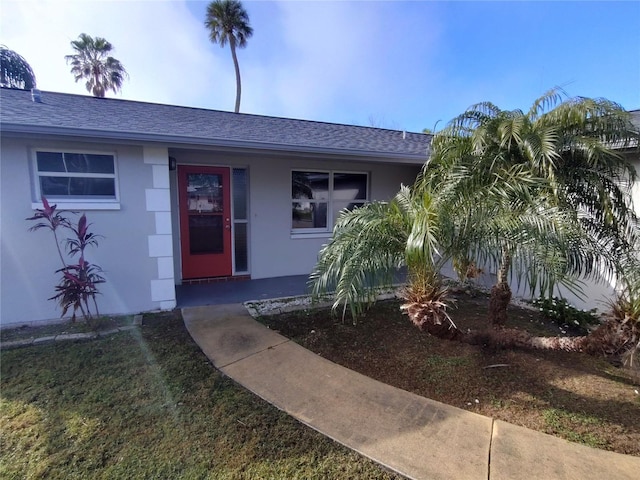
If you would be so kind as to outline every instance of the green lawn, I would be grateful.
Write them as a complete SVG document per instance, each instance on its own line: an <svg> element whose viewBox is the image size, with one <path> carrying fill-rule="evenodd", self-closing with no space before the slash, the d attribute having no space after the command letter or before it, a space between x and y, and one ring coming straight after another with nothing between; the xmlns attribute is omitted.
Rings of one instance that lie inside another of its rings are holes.
<svg viewBox="0 0 640 480"><path fill-rule="evenodd" d="M0 477L4 479L33 478L62 479L109 479L288 478L398 478L371 462L302 425L219 374L189 337L178 315L160 315L147 320L139 329L84 343L61 343L4 351L1 355L0 428Z"/></svg>

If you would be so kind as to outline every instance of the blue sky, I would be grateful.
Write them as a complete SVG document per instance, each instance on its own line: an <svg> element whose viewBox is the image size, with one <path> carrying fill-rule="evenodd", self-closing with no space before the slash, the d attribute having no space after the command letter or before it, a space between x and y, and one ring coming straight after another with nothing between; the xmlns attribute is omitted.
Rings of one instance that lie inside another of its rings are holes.
<svg viewBox="0 0 640 480"><path fill-rule="evenodd" d="M489 100L504 109L528 108L535 98L554 86L561 86L572 96L606 97L630 109L640 109L640 1L522 2L402 1L244 1L255 33L245 49L239 51L243 90L241 112L417 131L439 127L474 103ZM39 89L86 94L83 84L75 84L63 57L71 52L69 42L83 32L108 39L131 76L120 93L112 97L232 111L235 98L235 79L229 50L210 43L203 22L207 2L196 1L0 0L0 42L24 56L36 72Z"/></svg>

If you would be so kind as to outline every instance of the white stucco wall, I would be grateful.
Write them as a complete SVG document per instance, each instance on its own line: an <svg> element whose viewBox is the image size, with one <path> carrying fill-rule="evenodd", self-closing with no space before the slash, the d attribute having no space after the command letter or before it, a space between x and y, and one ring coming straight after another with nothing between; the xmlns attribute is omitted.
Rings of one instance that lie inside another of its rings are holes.
<svg viewBox="0 0 640 480"><path fill-rule="evenodd" d="M640 216L640 154L634 157L630 157L630 160L633 166L635 167L636 173L639 176L639 180L635 182L632 192L632 199L635 209L636 213Z"/></svg>
<svg viewBox="0 0 640 480"><path fill-rule="evenodd" d="M399 190L401 183L412 184L420 167L414 167L334 161L287 160L261 162L251 168L251 221L252 278L259 278L310 273L316 263L318 250L329 240L329 235L319 238L291 238L291 170L315 169L322 170L341 170L361 172L368 172L370 176L370 200L387 200L393 197ZM260 180L268 178L270 182L265 184Z"/></svg>
<svg viewBox="0 0 640 480"><path fill-rule="evenodd" d="M44 229L33 232L27 231L34 222L26 222L26 218L32 216L32 191L31 156L34 148L67 149L112 152L116 155L120 200L120 210L85 210L93 233L103 235L98 248L88 247L86 254L87 260L103 267L106 283L99 286L101 294L97 298L102 314L124 314L170 307L171 299L175 300L175 290L171 290L169 298L158 280L170 278L169 283L173 285L171 262L167 265L166 252L153 256L150 251L152 238L167 234L169 195L167 156L166 148L146 150L141 147L82 142L71 139L64 141L2 137L0 163L0 228L2 233L0 245L0 298L0 326L58 319L60 312L54 301L46 300L53 295L59 276L53 272L60 267L51 233ZM163 210L161 196L166 195L166 211L157 216L156 210ZM169 229L168 236L171 247L171 233Z"/></svg>
<svg viewBox="0 0 640 480"><path fill-rule="evenodd" d="M301 238L291 235L291 171L308 169L348 171L370 173L370 200L385 200L395 196L401 183L412 184L421 166L393 165L369 162L357 162L335 159L294 157L290 156L231 155L226 153L170 150L170 155L176 158L179 164L201 164L247 168L249 185L249 253L251 277L255 279L293 275L309 274L316 262L318 252L330 235ZM177 200L175 176L172 180L172 191L174 232L177 232ZM180 278L179 238L176 234L174 241L176 279Z"/></svg>
<svg viewBox="0 0 640 480"><path fill-rule="evenodd" d="M572 294L567 292L562 292L570 302L579 308L590 309L595 308L603 312L609 310L609 306L608 302L613 300L616 295L615 286L615 280L611 278L611 281L604 283L595 283L591 281L585 281L582 288L583 294L583 298L579 298ZM636 181L632 188L631 195L633 204L636 214L640 215L640 181ZM626 157L634 167L638 175L640 175L640 157L636 154L630 154Z"/></svg>
<svg viewBox="0 0 640 480"><path fill-rule="evenodd" d="M578 296L565 288L557 288L555 295L565 298L572 304L578 308L587 310L596 309L601 312L606 312L609 308L608 302L614 299L616 294L615 289L615 282L612 278L610 282L595 282L591 280L582 280L581 287L582 294ZM631 192L633 205L637 214L640 215L640 181L636 181ZM517 282L513 281L511 285L515 296L528 299L532 297L528 289L523 287L518 288ZM490 286L494 284L496 279L495 272L491 272L488 274L483 275L479 281L486 286ZM627 158L635 168L637 173L640 175L640 157L637 155L628 155Z"/></svg>

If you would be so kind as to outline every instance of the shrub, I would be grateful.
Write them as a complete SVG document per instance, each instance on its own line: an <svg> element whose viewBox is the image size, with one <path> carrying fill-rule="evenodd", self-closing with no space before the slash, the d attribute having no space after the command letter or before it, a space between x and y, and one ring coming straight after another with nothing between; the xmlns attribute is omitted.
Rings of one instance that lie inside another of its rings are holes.
<svg viewBox="0 0 640 480"><path fill-rule="evenodd" d="M98 246L98 236L89 231L90 226L84 213L75 224L67 217L74 212L57 211L57 205L50 205L46 198L42 197L43 209L37 209L34 216L26 219L30 221L40 221L29 230L32 231L45 228L52 232L62 267L55 272L62 275L60 282L55 288L56 294L48 299L57 301L62 311L62 318L72 308L72 321L76 320L76 313L79 309L86 323L92 323L94 316L91 310L90 299L95 311L95 317L99 316L96 296L99 292L96 286L106 280L99 273L103 271L99 266L89 263L85 258L85 250L87 246ZM66 251L66 259L60 246L58 235L58 229L63 229L73 234L64 240ZM70 261L77 256L77 260Z"/></svg>
<svg viewBox="0 0 640 480"><path fill-rule="evenodd" d="M537 307L547 318L551 320L564 330L571 331L582 334L588 334L592 327L599 325L601 322L599 317L596 312L596 308L587 311L578 309L563 298L554 297L550 298L546 297L541 297L533 301L533 305Z"/></svg>
<svg viewBox="0 0 640 480"><path fill-rule="evenodd" d="M614 325L620 339L621 360L624 366L640 370L640 258L638 246L627 254L622 260L622 274L619 278L618 294L609 304L610 309L607 315L609 321Z"/></svg>

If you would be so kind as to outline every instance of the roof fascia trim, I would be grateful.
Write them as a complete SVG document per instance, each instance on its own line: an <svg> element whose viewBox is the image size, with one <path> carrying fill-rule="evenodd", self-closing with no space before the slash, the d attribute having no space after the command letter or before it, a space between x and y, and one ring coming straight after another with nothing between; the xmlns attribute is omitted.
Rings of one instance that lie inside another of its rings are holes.
<svg viewBox="0 0 640 480"><path fill-rule="evenodd" d="M412 163L425 163L429 157L427 152L423 155L400 154L391 152L376 152L347 149L337 149L257 142L248 142L196 137L157 135L153 134L105 131L98 130L74 129L36 126L29 126L1 123L0 128L1 133L33 134L114 140L161 143L173 145L184 145L203 146L255 150L282 151L298 153L344 155L355 157L389 159L408 161Z"/></svg>

